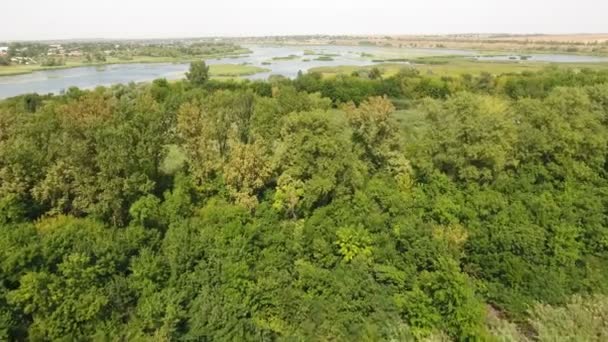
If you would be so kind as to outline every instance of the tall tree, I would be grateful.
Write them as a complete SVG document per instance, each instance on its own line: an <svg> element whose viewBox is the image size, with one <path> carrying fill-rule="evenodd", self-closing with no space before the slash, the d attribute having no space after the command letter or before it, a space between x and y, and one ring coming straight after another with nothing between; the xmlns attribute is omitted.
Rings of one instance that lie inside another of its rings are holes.
<svg viewBox="0 0 608 342"><path fill-rule="evenodd" d="M203 85L208 81L209 77L209 68L204 61L195 61L190 64L189 72L186 73L186 77L190 83L194 85L199 87Z"/></svg>

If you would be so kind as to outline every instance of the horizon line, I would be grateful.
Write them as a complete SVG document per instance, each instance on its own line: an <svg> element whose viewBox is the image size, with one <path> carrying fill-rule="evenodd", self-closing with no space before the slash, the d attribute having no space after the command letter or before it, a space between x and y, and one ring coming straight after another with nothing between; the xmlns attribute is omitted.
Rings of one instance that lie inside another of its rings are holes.
<svg viewBox="0 0 608 342"><path fill-rule="evenodd" d="M2 38L0 41L9 43L14 42L80 41L93 41L97 40L117 41L140 40L164 40L173 39L177 40L184 39L211 39L215 38L236 39L259 38L319 37L402 37L441 37L465 35L473 36L476 35L497 35L529 37L532 36L545 36L606 35L608 36L608 32L580 32L558 33L539 32L521 33L499 32L454 32L452 33L354 33L336 34L314 33L307 34L267 35L262 34L256 35L227 35L221 34L215 35L173 36L161 37L163 36L117 37L81 37L59 38L45 38L39 39L35 38L17 39L8 39Z"/></svg>

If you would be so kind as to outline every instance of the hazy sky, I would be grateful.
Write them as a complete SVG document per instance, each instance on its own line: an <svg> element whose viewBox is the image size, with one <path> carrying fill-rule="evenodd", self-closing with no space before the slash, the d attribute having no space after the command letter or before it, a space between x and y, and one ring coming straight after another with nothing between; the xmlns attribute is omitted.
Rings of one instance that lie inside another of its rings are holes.
<svg viewBox="0 0 608 342"><path fill-rule="evenodd" d="M254 35L325 34L395 34L493 32L525 33L608 33L608 0L404 0L213 0L32 0L0 0L0 40L84 38L130 38L232 35L237 36Z"/></svg>

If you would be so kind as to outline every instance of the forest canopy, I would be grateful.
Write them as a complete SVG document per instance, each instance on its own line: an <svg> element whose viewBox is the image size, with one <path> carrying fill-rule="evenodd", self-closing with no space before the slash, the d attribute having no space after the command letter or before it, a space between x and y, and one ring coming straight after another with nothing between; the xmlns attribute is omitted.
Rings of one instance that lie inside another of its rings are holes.
<svg viewBox="0 0 608 342"><path fill-rule="evenodd" d="M0 102L0 340L156 340L231 341L318 340L327 341L428 340L553 341L560 339L599 341L608 339L608 72L551 68L535 73L449 77L426 76L407 69L392 77L348 75L329 79L313 73L292 80L278 77L265 81L211 81L200 64L187 81L119 85L87 91L72 88L60 95L25 95Z"/></svg>

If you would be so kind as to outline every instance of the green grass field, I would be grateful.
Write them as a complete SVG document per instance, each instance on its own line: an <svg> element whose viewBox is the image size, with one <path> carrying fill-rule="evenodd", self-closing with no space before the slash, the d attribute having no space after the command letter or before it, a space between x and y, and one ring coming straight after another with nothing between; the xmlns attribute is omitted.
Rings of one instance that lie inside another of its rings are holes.
<svg viewBox="0 0 608 342"><path fill-rule="evenodd" d="M418 70L422 73L444 76L457 76L463 74L478 74L484 72L492 74L514 73L518 73L526 71L536 71L554 65L566 68L570 68L581 69L585 68L598 69L608 69L608 63L552 63L530 62L523 63L513 62L497 62L477 61L460 58L441 58L437 60L425 59L420 60L423 64L384 63L366 66L336 66L318 67L310 69L309 72L316 72L320 73L325 77L334 77L339 74L350 74L355 71L362 71L369 70L375 67L379 68L384 77L389 77L394 75L404 68L414 68Z"/></svg>
<svg viewBox="0 0 608 342"><path fill-rule="evenodd" d="M246 76L269 71L271 70L259 67L250 65L228 64L219 64L217 65L211 65L209 68L209 72L212 77L231 77Z"/></svg>
<svg viewBox="0 0 608 342"><path fill-rule="evenodd" d="M283 56L273 57L272 60L275 61L287 61L296 59L300 58L300 56L292 54L288 56Z"/></svg>
<svg viewBox="0 0 608 342"><path fill-rule="evenodd" d="M46 67L38 65L17 65L13 64L9 66L0 66L0 76L16 75L23 74L27 74L32 72L45 70L64 69L78 67L86 66L103 65L101 64L86 64L81 62L71 61L67 61L65 65L59 66L50 67ZM102 63L105 64L113 64L111 63ZM126 62L130 63L131 61Z"/></svg>

